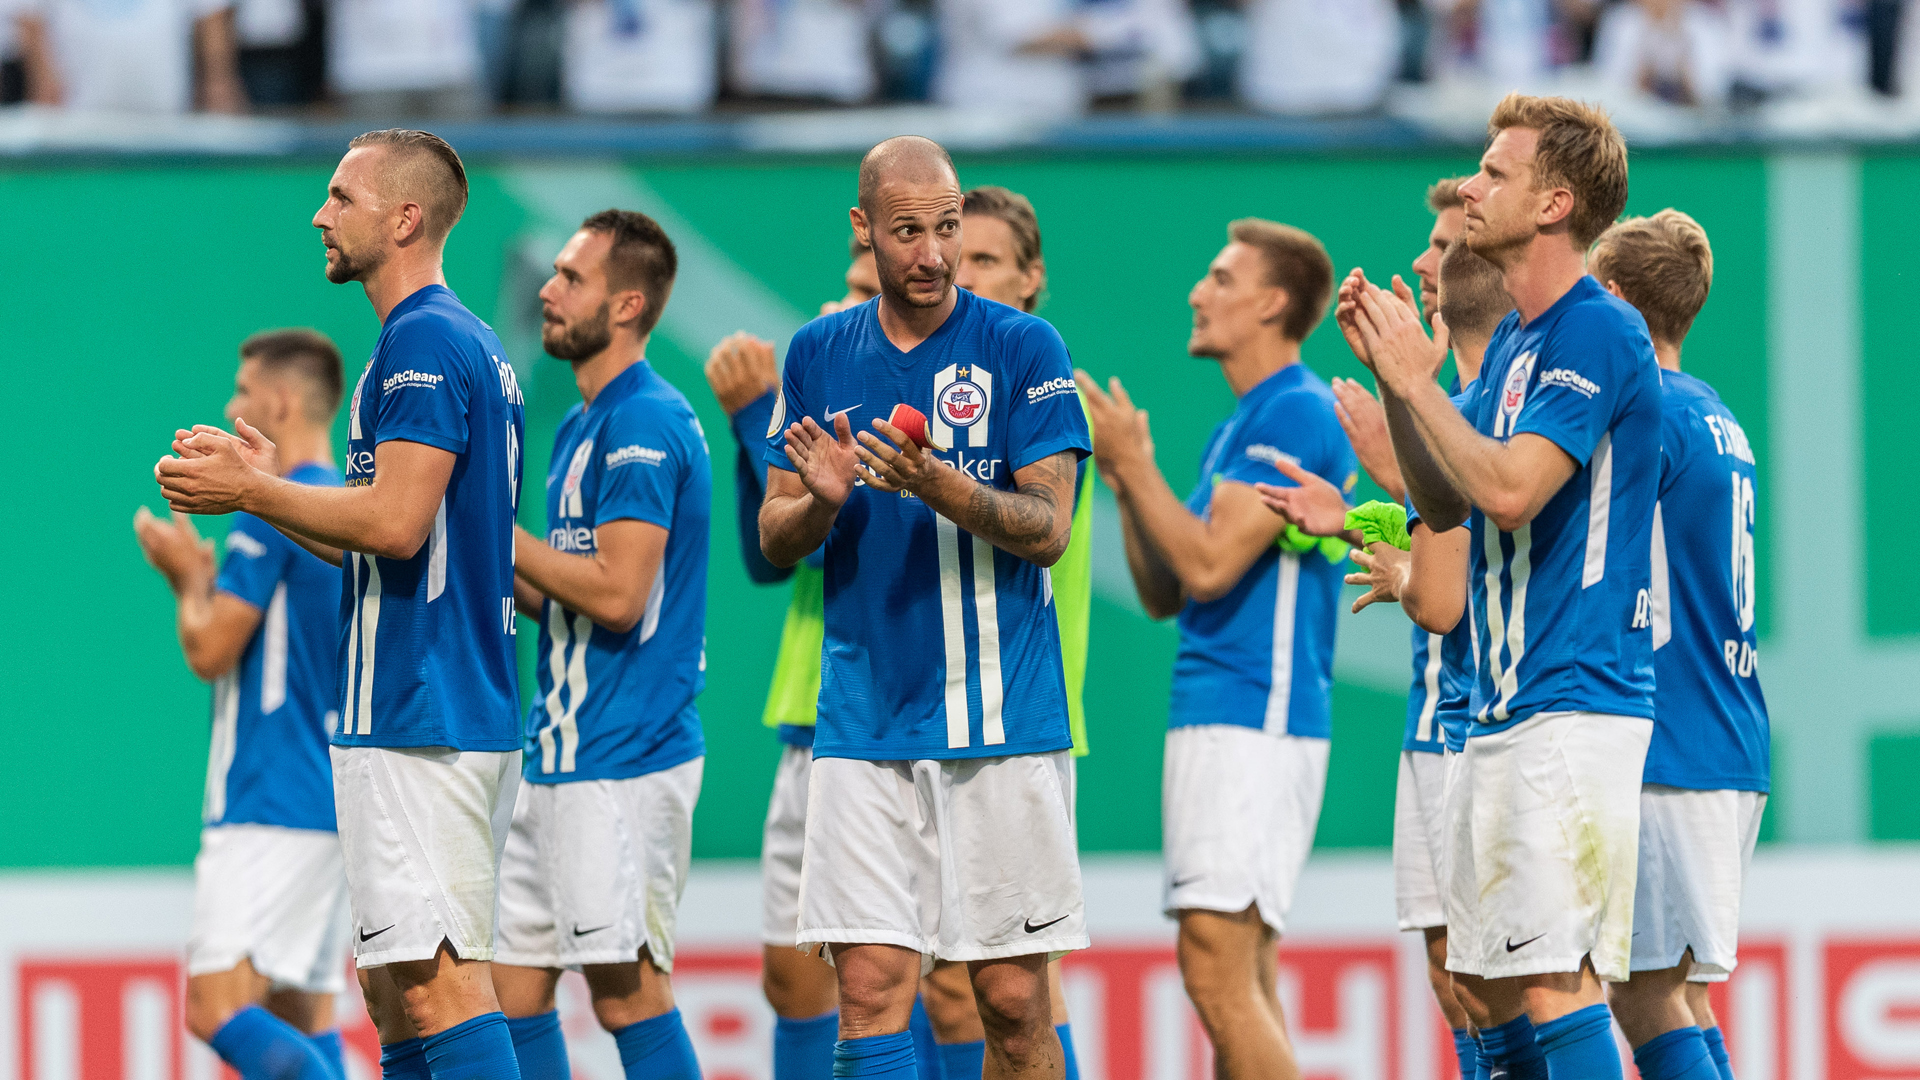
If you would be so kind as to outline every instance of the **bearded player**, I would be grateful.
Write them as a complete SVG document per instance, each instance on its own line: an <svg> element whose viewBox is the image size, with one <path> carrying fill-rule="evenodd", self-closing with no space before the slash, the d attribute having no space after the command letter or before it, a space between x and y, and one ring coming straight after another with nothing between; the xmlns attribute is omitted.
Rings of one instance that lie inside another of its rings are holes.
<svg viewBox="0 0 1920 1080"><path fill-rule="evenodd" d="M520 480L523 398L500 340L444 285L443 245L466 205L466 173L454 149L430 133L396 129L357 136L335 172L313 223L322 233L330 282L360 281L383 329L351 397L345 487L304 486L276 476L274 444L239 417L232 436L207 427L184 433L155 471L171 506L192 513L249 512L344 568L340 630L341 716L331 736L336 809L355 923L355 955L388 1077L519 1078L510 1032L491 985L498 867L519 783L520 729L514 639L513 522Z"/></svg>
<svg viewBox="0 0 1920 1080"><path fill-rule="evenodd" d="M879 144L863 159L853 228L873 246L883 291L878 301L811 322L791 343L768 447L768 491L760 519L763 552L774 565L791 565L826 544L824 657L802 867L798 941L826 943L837 968L840 1010L835 1076L912 1076L915 1056L907 1026L925 959L967 962L986 1035L985 1076L1058 1076L1064 1067L1045 978L1048 954L1086 947L1084 916L1071 813L1070 737L1057 624L1045 575L1068 544L1078 463L1091 450L1063 342L1046 322L953 288L962 235L962 194L950 158L932 141L907 136ZM885 419L901 403L924 413L924 447Z"/></svg>

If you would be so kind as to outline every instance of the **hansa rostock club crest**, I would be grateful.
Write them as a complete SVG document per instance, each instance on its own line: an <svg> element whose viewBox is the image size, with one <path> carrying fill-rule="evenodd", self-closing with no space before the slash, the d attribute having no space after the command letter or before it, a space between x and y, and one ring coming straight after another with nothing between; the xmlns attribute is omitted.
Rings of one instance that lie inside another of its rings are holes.
<svg viewBox="0 0 1920 1080"><path fill-rule="evenodd" d="M937 408L942 421L952 427L961 428L970 427L984 417L988 407L988 400L983 389L971 380L959 378L942 389L937 396Z"/></svg>

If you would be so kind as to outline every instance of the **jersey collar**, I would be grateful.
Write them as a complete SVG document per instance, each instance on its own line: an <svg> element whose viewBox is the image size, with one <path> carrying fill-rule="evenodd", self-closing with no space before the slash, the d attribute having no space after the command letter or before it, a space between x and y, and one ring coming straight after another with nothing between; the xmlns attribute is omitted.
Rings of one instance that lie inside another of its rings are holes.
<svg viewBox="0 0 1920 1080"><path fill-rule="evenodd" d="M932 355L937 351L939 342L957 325L964 320L976 298L966 290L953 286L957 298L955 306L941 326L910 351L903 352L889 339L879 321L879 298L871 302L871 311L866 317L871 320L871 331L881 353L897 366L909 368L925 356Z"/></svg>
<svg viewBox="0 0 1920 1080"><path fill-rule="evenodd" d="M450 297L455 296L447 286L435 283L423 287L410 294L389 310L385 325L390 325L396 317L402 315L432 298L443 294Z"/></svg>
<svg viewBox="0 0 1920 1080"><path fill-rule="evenodd" d="M1248 390L1241 400L1240 407L1244 409L1259 403L1276 394L1301 385L1305 378L1308 370L1302 361L1295 361L1276 371Z"/></svg>
<svg viewBox="0 0 1920 1080"><path fill-rule="evenodd" d="M650 362L643 356L604 385L591 406L586 407L585 411L592 412L618 404L638 392L651 375Z"/></svg>

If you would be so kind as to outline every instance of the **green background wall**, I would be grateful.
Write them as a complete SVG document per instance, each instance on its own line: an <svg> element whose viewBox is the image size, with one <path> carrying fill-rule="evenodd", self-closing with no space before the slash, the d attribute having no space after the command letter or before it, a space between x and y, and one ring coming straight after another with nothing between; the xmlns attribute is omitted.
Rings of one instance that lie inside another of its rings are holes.
<svg viewBox="0 0 1920 1080"><path fill-rule="evenodd" d="M175 426L220 419L241 337L270 325L314 325L340 342L353 378L379 329L358 287L327 284L311 218L331 163L19 167L0 174L0 352L16 420L8 491L17 522L2 538L12 611L0 656L15 747L0 766L0 813L9 823L0 866L187 864L195 853L208 695L179 662L165 586L141 561L128 525L136 505L161 506L149 471ZM1186 292L1223 241L1226 221L1251 214L1294 223L1322 237L1340 270L1360 264L1377 280L1406 269L1426 240L1425 185L1473 166L1467 153L1342 157L962 157L964 183L1001 183L1030 195L1041 215L1051 278L1044 314L1060 328L1081 367L1122 378L1152 413L1160 462L1177 489L1193 483L1201 445L1232 399L1211 364L1186 357ZM657 336L650 357L699 407L716 460L705 723L710 752L694 850L701 857L753 856L778 747L757 722L786 593L746 582L733 536L732 439L698 371L702 345ZM797 312L841 293L853 159L747 159L583 165L645 185L734 264ZM1632 212L1682 206L1706 225L1718 256L1715 290L1686 350L1687 365L1717 386L1760 447L1767 448L1768 170L1762 154L1642 154L1634 160ZM1174 634L1108 592L1096 598L1087 698L1094 755L1082 763L1081 843L1092 852L1157 849L1160 751ZM539 279L526 254L537 225L506 164L475 163L472 202L448 249L448 279L463 300L506 332L529 397L528 491L537 495L554 424L576 398L569 371L521 341ZM1335 695L1335 742L1320 847L1385 847L1404 697L1390 679L1343 679ZM1869 300L1904 308L1909 228L1872 228L1862 243ZM1903 323L1866 321L1872 371L1910 388L1914 347ZM1875 161L1862 182L1863 215L1912 188L1920 158ZM1867 408L1867 445L1903 444L1912 411L1903 398L1873 396ZM1872 606L1875 634L1915 633L1910 573ZM1363 374L1329 325L1308 340L1306 360L1324 376ZM1914 815L1874 811L1878 835L1920 833ZM1913 756L1897 730L1872 758L1898 764ZM1869 478L1904 493L1912 470L1881 465ZM1774 547L1764 519L1762 560ZM1761 516L1769 507L1763 456Z"/></svg>

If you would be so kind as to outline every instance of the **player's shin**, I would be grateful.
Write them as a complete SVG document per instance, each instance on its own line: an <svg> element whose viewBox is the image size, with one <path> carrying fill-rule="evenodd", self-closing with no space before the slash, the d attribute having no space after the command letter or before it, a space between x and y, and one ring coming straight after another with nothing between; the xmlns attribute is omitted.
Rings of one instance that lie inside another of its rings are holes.
<svg viewBox="0 0 1920 1080"><path fill-rule="evenodd" d="M1717 1026L1700 1029L1710 1057L1715 1065L1721 1080L1736 1080L1721 1029Z"/></svg>
<svg viewBox="0 0 1920 1080"><path fill-rule="evenodd" d="M910 1032L902 1032L838 1041L834 1051L834 1077L845 1080L916 1080L914 1040Z"/></svg>
<svg viewBox="0 0 1920 1080"><path fill-rule="evenodd" d="M433 1080L520 1080L521 1076L505 1014L496 1011L477 1016L425 1038L423 1044L426 1059Z"/></svg>
<svg viewBox="0 0 1920 1080"><path fill-rule="evenodd" d="M1549 1075L1547 1061L1537 1040L1534 1025L1526 1013L1506 1023L1483 1029L1481 1033L1482 1045L1492 1072L1496 1074L1503 1072L1512 1080L1547 1080Z"/></svg>
<svg viewBox="0 0 1920 1080"><path fill-rule="evenodd" d="M319 1050L305 1035L259 1006L248 1006L235 1014L214 1035L209 1044L221 1058L248 1080L333 1080L334 1075Z"/></svg>
<svg viewBox="0 0 1920 1080"><path fill-rule="evenodd" d="M381 1050L381 1080L433 1080L429 1069L423 1040L416 1037L382 1045Z"/></svg>
<svg viewBox="0 0 1920 1080"><path fill-rule="evenodd" d="M1605 1004L1593 1004L1537 1026L1535 1033L1551 1074L1605 1080L1622 1077L1621 1062L1612 1032L1612 1016ZM1653 1076L1642 1071L1647 1080L1653 1080ZM1710 1073L1699 1080L1713 1080Z"/></svg>
<svg viewBox="0 0 1920 1080"><path fill-rule="evenodd" d="M618 1046L623 1069L628 1080L700 1080L700 1068L679 1010L675 1008L664 1014L623 1027L613 1033Z"/></svg>
<svg viewBox="0 0 1920 1080"><path fill-rule="evenodd" d="M1684 1027L1663 1034L1643 1044L1633 1052L1634 1060L1643 1080L1720 1080L1720 1071L1710 1051L1701 1029L1696 1027Z"/></svg>
<svg viewBox="0 0 1920 1080"><path fill-rule="evenodd" d="M570 1080L572 1074L557 1009L533 1016L508 1018L507 1024L523 1080Z"/></svg>
<svg viewBox="0 0 1920 1080"><path fill-rule="evenodd" d="M811 1019L794 1019L782 1016L776 1016L773 1038L773 1080L831 1080L835 1047L838 1034L839 1014L836 1010Z"/></svg>

